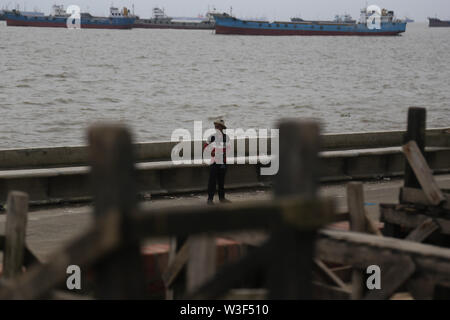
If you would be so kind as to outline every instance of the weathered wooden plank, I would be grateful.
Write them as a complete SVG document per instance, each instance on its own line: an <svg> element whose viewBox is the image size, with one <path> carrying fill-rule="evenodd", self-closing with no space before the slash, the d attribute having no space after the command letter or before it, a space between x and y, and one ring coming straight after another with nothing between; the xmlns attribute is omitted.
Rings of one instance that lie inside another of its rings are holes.
<svg viewBox="0 0 450 320"><path fill-rule="evenodd" d="M366 232L366 218L364 204L364 195L362 183L358 182L351 182L347 184L347 203L350 216L350 230L357 232Z"/></svg>
<svg viewBox="0 0 450 320"><path fill-rule="evenodd" d="M171 300L175 300L182 299L186 294L186 284L187 280L186 275L186 268L184 264L179 272L177 276L172 283L171 287L167 291L167 299ZM182 235L180 236L173 236L171 239L171 244L169 254L170 254L169 259L175 259L178 254L179 250L181 250L187 242L189 238L187 235ZM186 248L189 250L189 247Z"/></svg>
<svg viewBox="0 0 450 320"><path fill-rule="evenodd" d="M28 267L34 264L38 264L40 263L39 260L33 252L28 248L26 244L25 245L24 250L24 254L23 265L26 267ZM0 235L0 251L4 251L5 249L5 237L4 235Z"/></svg>
<svg viewBox="0 0 450 320"><path fill-rule="evenodd" d="M364 269L371 265L376 265L388 267L395 266L395 260L407 256L414 261L416 272L413 279L409 279L408 281L416 282L422 278L426 279L426 283L437 283L441 281L447 281L450 277L450 249L433 246L399 239L384 237L380 237L358 233L338 231L334 230L321 230L316 244L316 258L335 263L354 265Z"/></svg>
<svg viewBox="0 0 450 320"><path fill-rule="evenodd" d="M200 205L200 206L165 208L139 211L134 215L133 220L135 235L140 238L177 235L182 236L207 232L228 232L246 230L273 230L287 223L291 224L298 230L313 230L332 222L334 218L334 200L329 198L321 199L309 199L294 196L272 200L255 201L243 202L213 206Z"/></svg>
<svg viewBox="0 0 450 320"><path fill-rule="evenodd" d="M399 197L400 203L420 204L421 205L432 206L433 204L431 203L426 195L423 190L419 189L411 188L401 188ZM444 193L443 194L445 198L445 202L442 204L442 208L446 210L450 210L450 197L448 194Z"/></svg>
<svg viewBox="0 0 450 320"><path fill-rule="evenodd" d="M431 204L435 205L439 205L446 200L442 192L433 177L432 172L427 163L425 159L419 149L415 141L411 141L403 146L403 151L419 182L427 198Z"/></svg>
<svg viewBox="0 0 450 320"><path fill-rule="evenodd" d="M8 196L7 207L7 217L5 229L5 247L3 265L3 276L6 278L12 278L21 273L24 262L24 256L28 206L28 194L16 191L11 191Z"/></svg>
<svg viewBox="0 0 450 320"><path fill-rule="evenodd" d="M90 160L92 167L91 173L92 177L94 201L94 215L97 220L113 209L121 215L121 247L96 265L95 271L96 287L96 297L102 299L140 299L146 296L145 282L146 283L140 244L133 229L132 214L137 208L137 191L135 179L134 153L131 136L127 128L117 125L98 125L90 129L88 135Z"/></svg>
<svg viewBox="0 0 450 320"><path fill-rule="evenodd" d="M366 218L364 204L364 196L362 183L358 182L352 182L347 184L347 202L350 215L350 230L357 232L366 232ZM365 289L364 276L361 270L355 269L352 274L352 292L351 296L353 300L358 300L362 298L364 294Z"/></svg>
<svg viewBox="0 0 450 320"><path fill-rule="evenodd" d="M341 289L348 291L349 291L349 286L342 281L337 275L320 260L318 259L314 259L314 263L317 268L323 276L324 276L336 285Z"/></svg>
<svg viewBox="0 0 450 320"><path fill-rule="evenodd" d="M193 292L199 288L207 281L212 278L216 270L216 246L215 237L207 234L200 234L192 237L189 248L189 254L187 268L187 289L189 292Z"/></svg>
<svg viewBox="0 0 450 320"><path fill-rule="evenodd" d="M432 234L436 231L439 230L439 225L432 219L430 218L426 220L421 224L414 229L405 239L406 240L417 242L422 242L425 240Z"/></svg>
<svg viewBox="0 0 450 320"><path fill-rule="evenodd" d="M172 285L174 281L181 271L186 264L189 258L190 246L190 242L191 241L187 240L180 250L177 252L173 258L169 258L169 263L168 267L164 273L162 277L165 284L166 288L168 288Z"/></svg>
<svg viewBox="0 0 450 320"><path fill-rule="evenodd" d="M425 133L426 127L426 110L427 109L423 108L412 107L408 109L407 130L404 136L403 145L411 141L415 141L417 144L422 154L425 150L426 140L425 142L426 137ZM408 161L405 160L404 186L411 188L420 188L420 184L415 174Z"/></svg>
<svg viewBox="0 0 450 320"><path fill-rule="evenodd" d="M65 281L67 276L66 270L69 265L77 265L84 270L100 259L118 248L121 240L121 215L116 212L112 211L103 217L99 217L95 226L85 234L62 250L49 257L49 262L44 264L31 266L27 272L11 280L8 286L0 287L0 299L18 299L25 300L40 299L44 297L54 288Z"/></svg>
<svg viewBox="0 0 450 320"><path fill-rule="evenodd" d="M169 243L170 243L169 247L168 258L168 266L171 266L174 262L177 255L177 252L179 248L177 248L177 241L176 237L170 237ZM174 290L170 286L166 285L166 292L165 296L166 300L174 300ZM163 281L167 281L165 280L164 279L164 273L163 275Z"/></svg>
<svg viewBox="0 0 450 320"><path fill-rule="evenodd" d="M414 229L422 224L431 217L415 212L407 212L403 210L396 209L396 206L384 205L380 205L380 220L386 222L407 228ZM442 218L433 218L435 222L439 225L440 229L440 233L450 235L450 220Z"/></svg>
<svg viewBox="0 0 450 320"><path fill-rule="evenodd" d="M352 231L361 232L366 232L377 235L382 236L382 235L379 229L375 224L368 216L364 206L364 196L363 187L362 183L358 182L351 182L347 184L347 204L349 209L350 227Z"/></svg>

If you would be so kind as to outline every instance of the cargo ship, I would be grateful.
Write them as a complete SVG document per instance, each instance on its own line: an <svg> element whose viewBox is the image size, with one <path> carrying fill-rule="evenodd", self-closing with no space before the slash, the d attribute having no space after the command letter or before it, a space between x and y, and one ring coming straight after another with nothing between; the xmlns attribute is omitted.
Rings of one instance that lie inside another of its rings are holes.
<svg viewBox="0 0 450 320"><path fill-rule="evenodd" d="M144 28L167 29L183 29L206 30L214 30L215 26L214 18L208 13L205 19L201 21L197 22L191 21L175 21L173 18L166 15L164 9L163 9L157 7L153 9L153 14L152 18L148 19L143 19L137 18L133 25L134 28Z"/></svg>
<svg viewBox="0 0 450 320"><path fill-rule="evenodd" d="M45 27L67 28L67 21L70 15L66 13L66 11L62 5L54 5L52 14L47 16L43 15L27 15L18 10L5 11L5 17L7 26ZM82 28L111 29L131 29L135 21L135 17L131 16L127 8L120 10L114 7L110 7L110 17L95 17L88 13L81 13L80 26Z"/></svg>
<svg viewBox="0 0 450 320"><path fill-rule="evenodd" d="M441 20L437 18L428 18L429 20L429 27L450 27L450 20Z"/></svg>
<svg viewBox="0 0 450 320"><path fill-rule="evenodd" d="M216 14L212 14L216 22L216 34L258 35L293 35L312 36L316 35L329 36L391 36L398 35L406 31L406 22L399 20L394 17L394 12L383 9L379 16L380 22L379 28L373 28L369 27L369 22L375 20L371 17L377 12L366 9L361 9L361 17L359 22L320 21L311 21L295 18L290 21L277 21L273 22L263 21L242 20L234 17L226 13Z"/></svg>

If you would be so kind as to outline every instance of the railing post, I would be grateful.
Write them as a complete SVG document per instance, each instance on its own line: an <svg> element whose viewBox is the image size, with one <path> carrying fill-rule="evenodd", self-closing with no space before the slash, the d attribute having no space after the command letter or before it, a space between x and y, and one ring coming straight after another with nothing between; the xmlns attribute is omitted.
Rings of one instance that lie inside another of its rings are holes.
<svg viewBox="0 0 450 320"><path fill-rule="evenodd" d="M112 213L119 213L121 221L121 228L120 232L121 242L120 248L97 264L95 268L96 290L96 297L102 299L141 299L145 297L145 290L146 280L144 274L140 243L133 235L131 216L137 210L137 194L135 180L135 171L132 142L130 134L125 127L110 125L101 125L89 129L89 150L92 167L92 179L95 210L94 214L96 219L103 219Z"/></svg>
<svg viewBox="0 0 450 320"><path fill-rule="evenodd" d="M26 193L15 191L9 192L7 203L7 216L5 232L5 249L3 263L3 276L6 278L12 278L21 273L23 265L25 248L26 227L27 223L28 203L28 196Z"/></svg>
<svg viewBox="0 0 450 320"><path fill-rule="evenodd" d="M275 180L275 197L296 196L303 196L307 198L315 198L318 184L319 167L318 154L320 145L319 126L316 122L289 120L281 123L279 127L279 143L280 147L279 164L279 171ZM269 299L312 299L312 285L313 261L315 230L300 231L286 224L282 229L274 232L273 236L279 252L274 252L272 261L268 267L267 284L269 291Z"/></svg>
<svg viewBox="0 0 450 320"><path fill-rule="evenodd" d="M416 142L422 154L425 155L425 147L426 113L426 109L424 108L411 107L408 111L408 116L407 131L404 137L404 144L405 144L412 140ZM409 188L421 188L416 176L407 159L405 159L404 187Z"/></svg>

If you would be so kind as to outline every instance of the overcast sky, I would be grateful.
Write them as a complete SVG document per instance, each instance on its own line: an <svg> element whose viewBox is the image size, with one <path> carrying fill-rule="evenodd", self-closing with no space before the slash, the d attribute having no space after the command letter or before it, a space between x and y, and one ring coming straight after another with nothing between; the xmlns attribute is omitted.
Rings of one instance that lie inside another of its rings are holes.
<svg viewBox="0 0 450 320"><path fill-rule="evenodd" d="M271 19L287 19L294 16L299 16L305 19L332 19L336 13L351 13L355 18L359 16L359 9L365 6L367 0L93 0L0 0L0 7L7 7L11 9L20 4L21 9L25 6L26 10L30 11L36 8L44 12L49 13L52 5L56 3L66 5L75 4L80 6L83 11L88 11L97 15L107 15L111 4L115 6L126 6L130 8L135 4L135 13L143 17L151 17L151 9L155 6L165 7L168 16L197 16L206 12L210 8L216 7L220 11L229 12L232 5L235 16L251 18L264 17ZM425 21L427 17L437 15L442 18L450 18L450 0L368 0L367 5L375 4L395 11L398 17L408 16L420 21Z"/></svg>

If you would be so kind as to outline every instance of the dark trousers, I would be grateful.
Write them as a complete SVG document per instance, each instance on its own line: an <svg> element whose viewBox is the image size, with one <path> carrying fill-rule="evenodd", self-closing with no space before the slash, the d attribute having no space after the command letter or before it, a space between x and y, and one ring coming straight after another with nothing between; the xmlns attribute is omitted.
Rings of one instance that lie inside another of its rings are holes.
<svg viewBox="0 0 450 320"><path fill-rule="evenodd" d="M225 191L224 186L226 171L226 165L222 165L214 163L214 164L210 165L210 173L208 187L208 198L209 200L213 200L216 190L216 185L218 185L218 191L219 199L221 200L225 199Z"/></svg>

